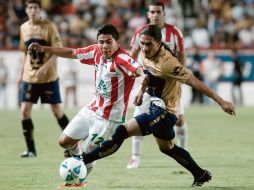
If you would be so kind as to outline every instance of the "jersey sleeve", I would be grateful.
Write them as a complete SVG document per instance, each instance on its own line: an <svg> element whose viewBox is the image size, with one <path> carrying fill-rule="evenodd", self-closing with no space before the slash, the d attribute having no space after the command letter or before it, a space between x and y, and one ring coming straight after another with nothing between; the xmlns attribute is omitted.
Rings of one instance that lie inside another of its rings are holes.
<svg viewBox="0 0 254 190"><path fill-rule="evenodd" d="M51 23L50 27L51 35L50 33L51 40L50 40L52 48L53 47L61 47L62 45L61 38L57 28L55 24Z"/></svg>
<svg viewBox="0 0 254 190"><path fill-rule="evenodd" d="M142 67L142 65L136 61L127 54L121 54L123 55L119 55L118 61L120 62L119 66L123 72L124 71L127 75L132 76L137 76L136 71L139 67Z"/></svg>
<svg viewBox="0 0 254 190"><path fill-rule="evenodd" d="M174 32L177 38L177 45L178 43L177 47L177 51L179 52L183 52L184 50L184 40L183 35L180 29L176 27L174 27L175 32L174 30Z"/></svg>
<svg viewBox="0 0 254 190"><path fill-rule="evenodd" d="M75 52L75 54L80 61L81 63L91 65L95 64L95 54L97 47L96 45L92 45L85 47L76 49Z"/></svg>
<svg viewBox="0 0 254 190"><path fill-rule="evenodd" d="M19 49L24 52L28 51L27 50L26 46L25 45L23 34L23 25L21 25L20 30L20 38Z"/></svg>
<svg viewBox="0 0 254 190"><path fill-rule="evenodd" d="M140 30L136 30L134 33L134 36L132 37L131 44L131 48L140 49L139 43L140 37Z"/></svg>
<svg viewBox="0 0 254 190"><path fill-rule="evenodd" d="M186 68L182 65L181 64L176 58L172 56L172 57L167 58L167 61L166 59L162 68L162 75L167 78L173 78L179 81L180 82L184 83L188 80L191 75L191 72Z"/></svg>

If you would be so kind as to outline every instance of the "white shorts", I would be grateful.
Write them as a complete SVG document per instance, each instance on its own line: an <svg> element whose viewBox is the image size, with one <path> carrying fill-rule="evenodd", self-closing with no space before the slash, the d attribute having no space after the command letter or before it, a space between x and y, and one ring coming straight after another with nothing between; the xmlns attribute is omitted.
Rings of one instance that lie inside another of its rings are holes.
<svg viewBox="0 0 254 190"><path fill-rule="evenodd" d="M150 102L150 96L149 94L145 92L143 96L142 104L139 106L135 106L135 110L133 115L134 117L140 115L144 113L148 113L149 112Z"/></svg>
<svg viewBox="0 0 254 190"><path fill-rule="evenodd" d="M102 142L112 136L115 131L116 127L120 125L122 123L118 122L109 121L98 115L87 107L83 107L79 112L71 121L68 125L63 132L65 134L70 137L74 139L79 139L84 141L80 144L83 152L87 153L94 149L96 147Z"/></svg>
<svg viewBox="0 0 254 190"><path fill-rule="evenodd" d="M178 115L184 115L184 106L182 96L181 96L178 110Z"/></svg>
<svg viewBox="0 0 254 190"><path fill-rule="evenodd" d="M148 113L149 112L150 100L150 96L149 94L145 92L143 98L143 100L142 105L138 106L135 107L135 110L133 115L134 117L140 115L144 113ZM182 96L181 96L179 105L178 114L179 115L184 115L184 108Z"/></svg>

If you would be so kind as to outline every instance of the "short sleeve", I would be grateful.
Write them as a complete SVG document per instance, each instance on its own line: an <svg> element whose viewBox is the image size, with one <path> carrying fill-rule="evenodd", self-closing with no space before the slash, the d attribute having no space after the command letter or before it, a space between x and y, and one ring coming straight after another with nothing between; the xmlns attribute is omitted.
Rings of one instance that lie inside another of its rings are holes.
<svg viewBox="0 0 254 190"><path fill-rule="evenodd" d="M180 63L176 58L172 56L166 60L165 60L164 64L162 68L162 75L167 78L173 78L183 83L185 83L189 78L191 74L191 72L186 68L182 65Z"/></svg>
<svg viewBox="0 0 254 190"><path fill-rule="evenodd" d="M80 62L84 64L88 64L90 65L95 64L95 53L97 49L97 46L95 45L91 45L86 47L76 49L75 52L75 53L77 57L80 61Z"/></svg>

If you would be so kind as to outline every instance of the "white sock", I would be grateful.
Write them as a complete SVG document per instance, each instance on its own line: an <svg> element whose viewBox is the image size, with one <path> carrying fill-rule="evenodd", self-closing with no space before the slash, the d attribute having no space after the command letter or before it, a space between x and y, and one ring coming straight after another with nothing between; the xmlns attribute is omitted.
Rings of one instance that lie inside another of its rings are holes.
<svg viewBox="0 0 254 190"><path fill-rule="evenodd" d="M74 155L81 155L82 153L82 151L80 147L79 143L76 143L76 144L69 148L67 149Z"/></svg>
<svg viewBox="0 0 254 190"><path fill-rule="evenodd" d="M142 147L144 137L142 136L133 136L132 139L132 159L140 159L140 158Z"/></svg>
<svg viewBox="0 0 254 190"><path fill-rule="evenodd" d="M180 147L185 149L187 150L188 134L188 126L186 122L185 121L184 125L180 126L182 127L176 126L175 130L176 132L177 139L179 143L178 143Z"/></svg>

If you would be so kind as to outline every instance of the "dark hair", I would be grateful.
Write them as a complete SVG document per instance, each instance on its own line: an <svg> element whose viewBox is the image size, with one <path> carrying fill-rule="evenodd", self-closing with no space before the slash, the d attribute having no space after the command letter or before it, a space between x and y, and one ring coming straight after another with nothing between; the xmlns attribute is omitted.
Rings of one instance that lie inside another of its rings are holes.
<svg viewBox="0 0 254 190"><path fill-rule="evenodd" d="M156 25L150 24L146 26L145 26L140 33L142 36L142 34L147 35L152 37L157 41L161 41L162 39L161 29Z"/></svg>
<svg viewBox="0 0 254 190"><path fill-rule="evenodd" d="M39 0L26 0L25 3L26 8L29 4L37 4L41 9L41 1Z"/></svg>
<svg viewBox="0 0 254 190"><path fill-rule="evenodd" d="M102 34L107 35L112 35L112 36L116 41L119 40L119 34L115 26L111 24L107 24L105 25L99 29L97 34L97 38L98 40L98 36Z"/></svg>
<svg viewBox="0 0 254 190"><path fill-rule="evenodd" d="M149 6L161 6L163 11L164 11L165 7L163 3L159 1L155 1L155 2L149 4Z"/></svg>

